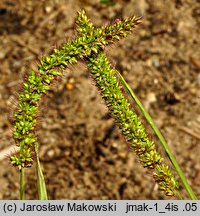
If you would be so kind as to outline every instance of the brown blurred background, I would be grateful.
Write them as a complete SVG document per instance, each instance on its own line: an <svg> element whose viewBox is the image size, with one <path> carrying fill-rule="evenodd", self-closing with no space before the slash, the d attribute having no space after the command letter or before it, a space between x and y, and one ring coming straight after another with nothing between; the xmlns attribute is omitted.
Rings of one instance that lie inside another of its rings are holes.
<svg viewBox="0 0 200 216"><path fill-rule="evenodd" d="M200 195L200 88L200 0L176 0L166 1L147 0L107 1L96 0L92 1L86 0L44 0L40 1L22 0L0 0L0 159L0 199L19 199L19 172L9 164L9 157L3 158L15 151L12 136L12 127L8 119L17 105L17 96L28 68L35 68L41 56L48 53L53 47L57 47L67 40L74 38L75 22L77 11L85 8L87 14L96 27L108 24L118 18L126 18L132 15L143 16L142 24L137 27L132 35L118 43L107 48L106 51L112 63L123 75L134 90L154 119L166 138L171 148L194 190L200 198ZM69 68L65 71L63 79L54 85L41 104L40 124L37 131L40 143L40 155L49 194L49 199L169 199L163 193L159 192L150 172L143 168L133 152L125 141L110 115L99 93L89 75L86 65L82 62ZM36 185L35 166L27 170L26 185L27 199L37 199Z"/></svg>

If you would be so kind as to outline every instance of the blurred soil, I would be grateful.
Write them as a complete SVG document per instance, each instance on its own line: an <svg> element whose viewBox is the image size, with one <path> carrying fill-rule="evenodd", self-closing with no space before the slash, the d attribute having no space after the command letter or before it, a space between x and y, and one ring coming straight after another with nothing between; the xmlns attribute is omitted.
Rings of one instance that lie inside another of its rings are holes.
<svg viewBox="0 0 200 216"><path fill-rule="evenodd" d="M135 29L133 34L115 45L108 47L106 51L113 65L121 72L148 110L165 136L171 148L194 190L200 199L200 64L200 0L181 0L163 1L145 0L107 1L108 5L98 0L93 1L55 0L32 1L28 0L0 0L0 152L15 144L12 138L12 127L8 120L17 104L17 96L20 91L25 74L30 67L35 68L42 55L46 54L54 47L58 47L67 40L74 38L75 22L78 11L83 8L96 27L108 24L118 18L126 18L132 15L143 16L142 23ZM44 98L41 105L40 121L37 131L40 143L40 156L44 172L50 199L170 199L158 190L150 172L143 168L116 126L90 76L85 64L82 62L67 69L62 80L54 84L51 91ZM8 157L0 161L0 199L19 199L19 172L11 166ZM35 166L27 170L26 184L27 199L37 199ZM15 150L5 153L9 155Z"/></svg>

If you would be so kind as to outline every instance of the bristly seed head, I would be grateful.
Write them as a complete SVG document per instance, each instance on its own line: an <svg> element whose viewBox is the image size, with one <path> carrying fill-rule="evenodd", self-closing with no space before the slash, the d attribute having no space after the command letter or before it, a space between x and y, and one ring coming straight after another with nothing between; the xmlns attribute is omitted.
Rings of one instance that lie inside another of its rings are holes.
<svg viewBox="0 0 200 216"><path fill-rule="evenodd" d="M117 20L111 25L104 27L95 29L93 25L85 15L85 11L78 12L78 17L76 22L78 26L76 31L78 35L74 40L66 42L60 49L54 49L51 54L43 57L38 65L38 71L30 70L25 82L23 84L23 90L19 95L18 109L14 113L14 130L13 135L16 145L20 147L20 152L18 156L16 155L10 157L11 163L20 169L23 167L29 167L33 164L34 146L38 143L35 131L37 122L38 110L39 103L42 97L50 88L50 84L58 77L62 76L62 71L70 65L75 63L80 59L86 59L92 75L105 100L107 105L116 121L121 129L123 134L131 144L140 159L143 166L155 170L154 177L161 189L168 195L174 195L178 187L178 183L174 178L169 168L163 164L163 158L156 150L154 142L148 139L145 129L136 113L130 109L130 105L128 101L124 96L122 92L122 88L115 75L115 71L111 66L106 56L103 52L105 46L113 43L127 36L140 22L140 18L133 17L123 20Z"/></svg>
<svg viewBox="0 0 200 216"><path fill-rule="evenodd" d="M23 167L29 167L33 162L33 146L37 143L37 138L35 134L35 130L37 122L38 110L39 103L43 95L50 89L50 85L57 77L62 76L62 72L68 65L76 63L78 59L82 59L94 54L98 53L99 50L103 50L105 46L119 40L131 32L134 26L138 24L137 19L128 19L119 22L103 28L94 29L93 25L89 21L83 9L81 12L78 12L77 25L77 32L81 36L72 41L69 41L64 44L62 48L53 50L51 54L43 57L38 65L38 71L30 70L29 71L23 85L23 89L19 96L18 106L13 115L14 119L14 129L13 136L17 146L20 146L20 151L19 156L15 155L10 158L12 164L16 166L20 169Z"/></svg>

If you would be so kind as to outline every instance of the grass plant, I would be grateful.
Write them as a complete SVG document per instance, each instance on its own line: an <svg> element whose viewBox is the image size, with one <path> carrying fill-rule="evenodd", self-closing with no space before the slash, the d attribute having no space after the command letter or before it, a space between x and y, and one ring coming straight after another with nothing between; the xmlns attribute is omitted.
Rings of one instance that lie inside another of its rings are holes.
<svg viewBox="0 0 200 216"><path fill-rule="evenodd" d="M139 117L130 106L130 103L121 89L125 88L142 112L157 135L162 145L170 159L175 170L179 176L191 199L197 199L191 188L185 179L184 175L161 134L148 113L144 109L141 103L135 95L119 72L111 66L104 52L105 47L124 38L133 31L133 30L140 22L140 18L134 16L124 20L118 20L113 24L100 28L95 28L88 18L83 9L78 15L77 19L76 38L68 41L60 48L52 50L50 54L43 57L39 63L36 71L30 69L27 78L23 84L23 89L19 96L18 106L14 113L14 129L13 136L17 145L20 149L20 153L10 157L11 163L19 169L20 173L20 199L25 199L24 182L25 169L31 166L36 158L36 166L38 194L38 199L48 199L45 183L38 155L39 145L35 131L37 122L39 102L49 89L51 84L56 77L61 76L64 69L82 59L85 60L96 84L100 91L111 114L120 128L124 136L136 153L142 165L152 171L153 177L159 186L160 190L164 191L167 196L175 196L179 199L183 199L179 191L179 186L178 182L173 175L171 169L165 163L162 156L158 151L154 142L150 140L146 131Z"/></svg>

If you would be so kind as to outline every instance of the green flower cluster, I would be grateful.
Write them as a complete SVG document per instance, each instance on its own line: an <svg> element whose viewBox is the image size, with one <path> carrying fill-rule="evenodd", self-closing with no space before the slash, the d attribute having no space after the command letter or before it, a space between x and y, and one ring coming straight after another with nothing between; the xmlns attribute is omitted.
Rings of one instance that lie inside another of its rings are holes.
<svg viewBox="0 0 200 216"><path fill-rule="evenodd" d="M112 115L122 131L127 140L130 142L132 147L135 151L144 167L156 170L153 175L159 185L161 190L165 191L166 195L174 196L176 194L178 187L178 183L175 179L169 167L163 164L163 159L156 149L154 142L149 139L147 135L146 131L139 118L134 111L130 108L130 104L123 94L121 90L121 86L116 77L116 73L114 69L112 69L110 64L106 56L102 51L98 54L91 55L88 59L88 66L97 85L100 90L105 101Z"/></svg>
<svg viewBox="0 0 200 216"><path fill-rule="evenodd" d="M87 58L87 64L90 71L95 81L97 86L100 90L105 101L112 115L122 131L127 140L131 143L131 145L135 151L144 167L156 170L153 175L155 179L158 183L160 187L167 195L172 196L176 195L178 188L179 188L178 183L175 179L169 167L163 164L163 158L156 149L154 142L149 139L145 129L136 113L130 108L130 104L121 91L122 87L118 81L116 77L116 70L112 68L104 52L100 51L100 52L92 54ZM85 17L79 16L78 23L84 23L78 31L78 35L88 34L94 30L92 23ZM116 23L116 29L120 29L119 23Z"/></svg>
<svg viewBox="0 0 200 216"><path fill-rule="evenodd" d="M139 118L134 111L130 109L130 105L128 101L124 96L121 90L121 86L116 77L116 71L111 66L106 56L103 52L104 47L127 36L139 22L138 18L132 17L123 21L118 20L113 25L95 29L92 24L88 19L83 10L78 14L77 23L77 38L64 44L62 48L58 49L54 49L50 55L43 57L38 66L38 71L30 70L27 80L23 83L23 90L19 97L18 109L14 113L14 129L13 136L16 142L16 145L20 147L20 155L11 156L11 163L19 168L32 166L33 160L34 145L38 145L35 129L37 118L39 102L44 94L50 87L50 85L56 76L62 76L62 70L70 64L76 63L80 59L85 59L92 74L112 115L113 116L127 139L131 144L138 156L143 166L155 170L154 177L160 186L160 189L164 191L168 195L175 195L178 185L169 168L162 163L162 157L156 150L154 142L149 139L144 127Z"/></svg>
<svg viewBox="0 0 200 216"><path fill-rule="evenodd" d="M50 87L50 85L54 79L62 74L62 70L70 64L76 63L78 59L82 59L92 54L104 49L105 46L119 40L120 39L127 36L139 22L139 19L133 17L114 24L93 30L90 34L82 34L82 36L78 37L74 40L66 42L61 49L54 49L50 55L43 57L38 66L38 71L29 70L28 76L23 85L23 91L19 95L19 101L17 110L14 113L14 130L13 135L16 145L20 147L20 151L19 155L13 155L10 159L12 164L20 169L23 167L28 167L32 165L33 161L34 146L37 144L37 138L35 133L35 129L37 121L38 107L41 98ZM79 26L77 30L80 33L84 33L87 26L87 18L84 11L80 11L77 22Z"/></svg>

